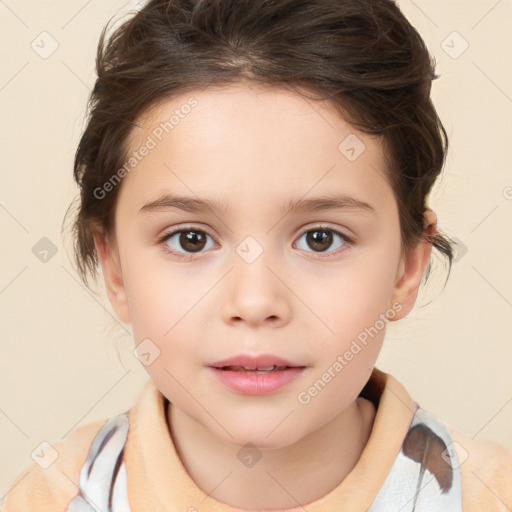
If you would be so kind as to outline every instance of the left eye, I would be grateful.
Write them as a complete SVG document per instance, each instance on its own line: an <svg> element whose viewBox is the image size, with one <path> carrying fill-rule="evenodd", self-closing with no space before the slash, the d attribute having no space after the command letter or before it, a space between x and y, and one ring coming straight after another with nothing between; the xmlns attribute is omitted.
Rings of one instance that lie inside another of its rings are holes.
<svg viewBox="0 0 512 512"><path fill-rule="evenodd" d="M349 239L337 231L329 228L315 228L307 231L300 236L299 241L305 236L306 244L315 250L312 252L326 252L328 248L332 245L336 237L341 239L342 243L335 247L335 250L348 244ZM298 248L306 250L303 246ZM334 252L333 250L328 252Z"/></svg>
<svg viewBox="0 0 512 512"><path fill-rule="evenodd" d="M199 252L204 249L207 241L207 237L211 239L210 235L203 231L195 229L182 229L166 234L161 241L162 243L171 241L176 243L173 247L172 243L165 243L175 252L180 253L179 246L187 252L183 254L187 254ZM181 235L175 241L175 235Z"/></svg>

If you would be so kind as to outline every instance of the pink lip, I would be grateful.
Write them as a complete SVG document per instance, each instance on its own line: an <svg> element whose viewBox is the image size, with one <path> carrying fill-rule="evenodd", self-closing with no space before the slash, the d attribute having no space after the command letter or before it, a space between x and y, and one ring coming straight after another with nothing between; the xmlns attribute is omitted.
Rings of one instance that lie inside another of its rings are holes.
<svg viewBox="0 0 512 512"><path fill-rule="evenodd" d="M255 357L247 355L241 355L214 363L209 366L214 375L225 385L232 390L239 393L247 395L266 395L277 391L296 379L304 370L306 366L300 366L290 362L282 358L272 355L265 354ZM231 367L242 366L248 369L252 369L268 367L274 365L278 367L282 366L286 366L287 368L266 373L258 373L255 371L233 370L226 367Z"/></svg>

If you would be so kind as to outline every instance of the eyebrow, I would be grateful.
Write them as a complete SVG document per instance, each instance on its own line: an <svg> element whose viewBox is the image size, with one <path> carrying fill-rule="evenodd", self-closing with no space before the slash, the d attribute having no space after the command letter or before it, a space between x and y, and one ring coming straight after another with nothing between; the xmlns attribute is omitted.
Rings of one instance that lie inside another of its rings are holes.
<svg viewBox="0 0 512 512"><path fill-rule="evenodd" d="M280 214L295 213L306 211L349 210L358 210L376 214L374 207L368 203L350 196L337 194L328 194L317 197L306 199L293 199L284 204L280 210ZM165 193L156 199L146 204L139 209L139 212L143 213L159 211L165 211L169 209L177 209L193 213L213 214L217 213L226 214L230 209L227 202L213 199L202 199Z"/></svg>

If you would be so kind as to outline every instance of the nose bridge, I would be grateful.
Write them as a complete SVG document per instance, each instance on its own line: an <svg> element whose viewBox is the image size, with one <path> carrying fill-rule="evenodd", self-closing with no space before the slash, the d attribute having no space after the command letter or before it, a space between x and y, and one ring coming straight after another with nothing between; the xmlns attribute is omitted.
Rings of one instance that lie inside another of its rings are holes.
<svg viewBox="0 0 512 512"><path fill-rule="evenodd" d="M271 272L270 268L277 266L278 263L273 256L273 251L268 247L270 237L266 237L263 241L261 235L257 238L252 235L247 235L235 248L236 256L234 259L234 280L236 285L236 289L256 294L265 293L271 293L277 284L275 275Z"/></svg>
<svg viewBox="0 0 512 512"><path fill-rule="evenodd" d="M279 263L275 258L276 252L272 250L266 245L272 237L268 236L261 242L252 235L247 235L235 248L232 273L227 296L224 307L224 313L228 318L239 317L251 323L258 323L270 317L284 319L288 310L286 292L286 287L279 277Z"/></svg>
<svg viewBox="0 0 512 512"><path fill-rule="evenodd" d="M233 232L240 237L239 241L234 245L235 255L234 262L237 272L244 274L248 271L248 275L258 274L262 277L270 277L266 274L271 274L267 266L275 266L279 264L276 258L281 248L272 245L276 243L277 229L272 229L273 219L269 220L268 215L262 211L260 205L261 201L257 201L255 197L244 196L245 213L249 211L254 212L249 216L241 213L238 218L234 220L231 227Z"/></svg>

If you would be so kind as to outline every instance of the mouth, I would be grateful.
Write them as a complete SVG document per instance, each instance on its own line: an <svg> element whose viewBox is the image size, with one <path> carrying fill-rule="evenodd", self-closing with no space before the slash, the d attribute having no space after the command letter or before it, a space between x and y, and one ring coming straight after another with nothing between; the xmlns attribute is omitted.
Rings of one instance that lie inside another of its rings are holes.
<svg viewBox="0 0 512 512"><path fill-rule="evenodd" d="M265 354L257 356L241 355L211 364L209 367L221 383L237 393L248 395L265 395L279 391L299 377L307 366L293 363L277 356Z"/></svg>

